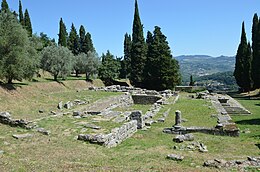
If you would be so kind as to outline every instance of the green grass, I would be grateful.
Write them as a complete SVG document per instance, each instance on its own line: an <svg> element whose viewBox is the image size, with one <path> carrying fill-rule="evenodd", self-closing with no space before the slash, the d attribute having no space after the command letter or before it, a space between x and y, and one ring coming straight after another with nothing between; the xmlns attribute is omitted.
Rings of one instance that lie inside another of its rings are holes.
<svg viewBox="0 0 260 172"><path fill-rule="evenodd" d="M196 140L205 144L208 147L209 153L200 153L197 151L187 151L175 150L171 147L181 145L172 141L173 135L163 133L162 130L167 127L171 127L175 122L175 110L182 110L182 117L189 121L182 124L188 126L203 126L212 127L216 125L217 118L210 118L211 114L216 114L215 110L211 108L211 104L204 100L197 100L189 99L187 94L181 94L179 101L173 105L164 105L158 114L155 118L160 117L167 109L172 108L165 123L155 123L148 131L139 131L116 147L109 149L101 146L76 140L77 135L81 132L83 126L77 125L78 122L89 122L102 127L101 132L109 132L110 129L122 125L115 123L106 121L92 122L96 116L82 119L75 119L70 115L58 117L46 118L40 121L38 125L51 131L51 136L46 136L39 133L18 128L12 128L8 126L0 124L0 150L4 150L4 154L0 154L0 171L216 171L216 169L205 168L201 166L206 160L218 158L227 160L244 159L248 156L259 156L259 140L260 126L257 121L260 117L259 101L239 100L244 106L250 110L253 114L249 116L232 116L233 120L238 123L238 127L242 130L249 128L251 132L248 134L242 133L240 137L215 136L198 133L194 134ZM89 98L92 102L104 97L119 95L115 93L82 91L78 92L74 89L59 87L53 88L39 88L39 94L30 94L24 101L22 92L19 93L22 98L17 99L17 106L11 106L13 111L18 112L18 109L30 112L33 109L37 109L43 105L50 106L50 109L56 108L56 104L60 101ZM12 134L31 132L34 136L28 139L20 140L13 139ZM173 153L182 155L186 158L181 162L177 162L166 159L167 155ZM151 106L134 105L128 108L128 110L142 110L144 114ZM0 107L7 106L7 102L2 100L5 96L1 93ZM41 116L37 113L32 113L31 118L35 119ZM91 133L96 132L88 128L86 133ZM17 95L13 95L8 98L9 103L15 101L11 101L11 97ZM189 141L182 144L189 144ZM49 93L45 90L51 90Z"/></svg>

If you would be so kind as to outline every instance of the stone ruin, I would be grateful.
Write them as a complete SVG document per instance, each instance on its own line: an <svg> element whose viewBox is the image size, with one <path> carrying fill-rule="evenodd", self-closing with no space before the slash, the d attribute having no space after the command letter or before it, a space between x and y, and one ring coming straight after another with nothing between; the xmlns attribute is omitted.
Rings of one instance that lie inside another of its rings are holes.
<svg viewBox="0 0 260 172"><path fill-rule="evenodd" d="M0 123L8 125L12 127L19 127L27 129L31 129L33 127L28 125L30 122L27 121L22 119L13 119L11 118L11 114L7 112L1 112L0 115Z"/></svg>
<svg viewBox="0 0 260 172"><path fill-rule="evenodd" d="M132 121L125 123L120 127L119 128L115 128L111 130L111 133L107 134L93 134L95 135L89 134L82 134L78 135L78 140L86 141L88 142L97 144L102 145L109 148L117 146L119 144L126 139L132 136L137 130L138 123L137 120L132 120Z"/></svg>
<svg viewBox="0 0 260 172"><path fill-rule="evenodd" d="M246 167L257 167L259 168L254 170L258 171L259 170L260 164L260 157L247 157L247 160L238 160L226 161L222 159L217 159L205 161L203 166L206 167L210 167L220 169L226 168L224 169L236 168L240 170L238 171L244 171Z"/></svg>
<svg viewBox="0 0 260 172"><path fill-rule="evenodd" d="M230 116L218 116L218 123L215 128L197 127L196 126L190 127L185 127L181 126L181 113L180 111L176 111L175 125L173 127L169 128L165 128L163 131L164 133L173 134L182 134L180 135L197 132L208 134L217 135L229 136L236 137L240 136L239 135L240 131L236 126L236 124L231 122L231 120Z"/></svg>

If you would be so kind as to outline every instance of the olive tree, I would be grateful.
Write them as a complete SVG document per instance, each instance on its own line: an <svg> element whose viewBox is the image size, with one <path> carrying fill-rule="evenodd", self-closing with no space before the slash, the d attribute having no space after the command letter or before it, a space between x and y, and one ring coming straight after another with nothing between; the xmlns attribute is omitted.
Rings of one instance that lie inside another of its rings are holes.
<svg viewBox="0 0 260 172"><path fill-rule="evenodd" d="M29 40L27 32L18 21L16 17L9 10L3 11L3 9L0 13L0 78L5 79L8 83L12 83L13 80L17 80L22 81L22 79L31 79L36 71L37 69L39 60L38 55L35 49L31 44L30 40Z"/></svg>
<svg viewBox="0 0 260 172"><path fill-rule="evenodd" d="M41 66L43 70L50 72L54 77L54 80L57 81L58 77L62 77L64 79L66 78L68 74L70 74L73 64L72 58L73 60L73 55L69 49L67 48L66 47L53 45L54 46L49 46L44 48L42 52Z"/></svg>

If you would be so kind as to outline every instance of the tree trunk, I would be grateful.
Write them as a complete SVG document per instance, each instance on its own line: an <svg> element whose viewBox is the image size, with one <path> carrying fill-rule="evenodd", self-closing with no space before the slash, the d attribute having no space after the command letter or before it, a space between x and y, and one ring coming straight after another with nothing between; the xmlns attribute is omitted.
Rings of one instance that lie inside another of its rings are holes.
<svg viewBox="0 0 260 172"><path fill-rule="evenodd" d="M58 75L54 75L54 81L57 81Z"/></svg>
<svg viewBox="0 0 260 172"><path fill-rule="evenodd" d="M79 71L77 70L75 70L76 74L76 77L79 77Z"/></svg>
<svg viewBox="0 0 260 172"><path fill-rule="evenodd" d="M8 84L12 84L12 78L8 78Z"/></svg>

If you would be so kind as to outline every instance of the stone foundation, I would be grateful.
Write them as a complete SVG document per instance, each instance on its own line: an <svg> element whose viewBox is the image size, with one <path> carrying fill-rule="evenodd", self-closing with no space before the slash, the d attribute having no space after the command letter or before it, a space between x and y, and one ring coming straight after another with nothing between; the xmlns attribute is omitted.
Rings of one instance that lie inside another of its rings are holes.
<svg viewBox="0 0 260 172"><path fill-rule="evenodd" d="M137 130L137 122L137 121L135 120L131 121L122 125L121 127L112 129L110 134L98 134L94 135L88 134L82 134L78 135L78 140L87 141L91 143L99 144L109 148L111 147L115 147L116 146L126 139L132 136Z"/></svg>
<svg viewBox="0 0 260 172"><path fill-rule="evenodd" d="M172 134L181 134L181 135L189 133L194 133L198 132L206 134L217 135L226 136L239 137L240 132L238 128L234 125L227 125L227 126L219 128L215 128L197 127L183 127L176 129L174 127L172 128L166 128L162 131L165 133Z"/></svg>
<svg viewBox="0 0 260 172"><path fill-rule="evenodd" d="M29 129L33 128L30 126L28 126L29 122L25 120L21 119L20 120L16 119L12 119L10 114L7 112L1 112L0 115L0 123L8 125L12 127L19 127Z"/></svg>
<svg viewBox="0 0 260 172"><path fill-rule="evenodd" d="M136 95L132 95L132 98L134 102L134 104L153 104L157 102L158 100L162 99L162 97L157 95L153 95L139 94L134 94Z"/></svg>

